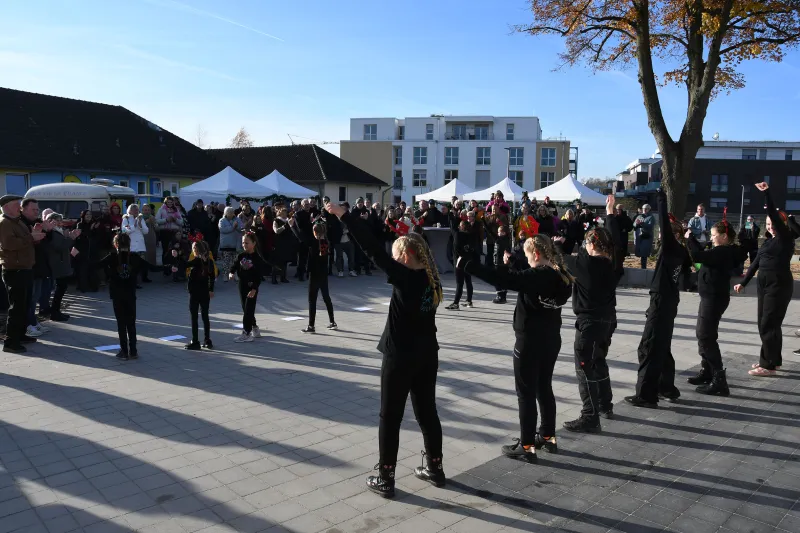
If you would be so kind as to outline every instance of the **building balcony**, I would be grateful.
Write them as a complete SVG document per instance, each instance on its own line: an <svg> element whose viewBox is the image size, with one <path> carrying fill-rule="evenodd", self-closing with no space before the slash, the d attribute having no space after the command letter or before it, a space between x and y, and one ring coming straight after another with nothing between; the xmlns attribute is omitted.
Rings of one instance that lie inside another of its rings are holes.
<svg viewBox="0 0 800 533"><path fill-rule="evenodd" d="M494 140L495 138L493 132L485 133L471 133L449 132L445 132L445 140L458 140L471 141L475 140L479 141L484 140Z"/></svg>

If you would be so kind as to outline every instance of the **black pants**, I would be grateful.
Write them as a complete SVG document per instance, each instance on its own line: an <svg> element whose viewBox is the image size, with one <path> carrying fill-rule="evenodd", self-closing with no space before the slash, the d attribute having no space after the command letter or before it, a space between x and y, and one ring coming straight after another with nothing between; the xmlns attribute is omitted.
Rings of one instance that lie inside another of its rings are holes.
<svg viewBox="0 0 800 533"><path fill-rule="evenodd" d="M334 324L334 312L332 303L329 292L327 275L323 272L315 272L311 274L309 281L308 299L309 307L309 325L313 327L315 324L317 297L321 290L323 299L327 310L330 322Z"/></svg>
<svg viewBox="0 0 800 533"><path fill-rule="evenodd" d="M454 303L459 303L463 292L463 288L466 283L467 295L466 302L472 302L473 291L473 287L471 275L467 273L461 268L456 268L455 273L457 285L455 294Z"/></svg>
<svg viewBox="0 0 800 533"><path fill-rule="evenodd" d="M696 334L698 342L698 348L702 366L712 371L722 371L723 367L721 352L717 341L718 337L718 329L721 318L730 303L730 296L726 294L714 296L701 296L696 327Z"/></svg>
<svg viewBox="0 0 800 533"><path fill-rule="evenodd" d="M774 370L776 366L782 366L782 334L781 327L791 300L793 291L793 279L790 271L780 272L760 271L757 278L758 302L757 307L758 329L762 344L760 354L759 365L766 369Z"/></svg>
<svg viewBox="0 0 800 533"><path fill-rule="evenodd" d="M29 303L33 282L33 275L32 270L10 270L3 267L2 272L2 278L6 289L8 300L8 311L5 343L14 347L19 346L21 340L25 334L27 329Z"/></svg>
<svg viewBox="0 0 800 533"><path fill-rule="evenodd" d="M171 273L169 266L171 263L172 258L171 253L170 244L175 235L176 231L174 230L161 230L159 233L159 239L162 249L162 265L165 273Z"/></svg>
<svg viewBox="0 0 800 533"><path fill-rule="evenodd" d="M495 243L494 239L487 236L486 241L486 254L484 259L484 263L486 267L490 267L490 268L494 266L494 254L493 256L494 248L494 243Z"/></svg>
<svg viewBox="0 0 800 533"><path fill-rule="evenodd" d="M369 273L371 270L370 260L360 247L356 245L355 248L356 268L356 272L361 273L362 268L365 273Z"/></svg>
<svg viewBox="0 0 800 533"><path fill-rule="evenodd" d="M91 267L91 261L89 257L76 260L76 272L78 280L78 289L84 292L93 292L98 290L98 279Z"/></svg>
<svg viewBox="0 0 800 533"><path fill-rule="evenodd" d="M210 299L208 291L190 292L189 299L189 304L191 319L192 342L198 342L198 331L199 327L198 320L198 310L201 314L204 328L204 339L210 339L210 328L209 311Z"/></svg>
<svg viewBox="0 0 800 533"><path fill-rule="evenodd" d="M506 299L507 295L507 291L505 287L495 286L496 292L496 296L501 298ZM508 266L503 263L501 257L495 267L498 272L504 273L508 271Z"/></svg>
<svg viewBox="0 0 800 533"><path fill-rule="evenodd" d="M249 335L254 327L257 327L255 316L256 303L258 295L258 289L256 289L256 295L252 298L248 298L248 294L251 289L240 282L239 287L240 299L243 312L243 331Z"/></svg>
<svg viewBox="0 0 800 533"><path fill-rule="evenodd" d="M604 318L579 316L576 321L576 335L574 343L575 366L578 379L579 392L583 405L581 415L586 417L597 418L600 412L605 412L611 410L613 406L613 398L608 366L606 360L613 333L616 328L616 317L608 317Z"/></svg>
<svg viewBox="0 0 800 533"><path fill-rule="evenodd" d="M296 275L298 278L304 276L307 270L308 258L309 258L310 248L307 246L301 244L298 251L298 262L297 266Z"/></svg>
<svg viewBox="0 0 800 533"><path fill-rule="evenodd" d="M55 292L53 296L51 308L51 313L56 314L61 313L61 309L63 298L67 290L68 286L68 277L60 278L55 280Z"/></svg>
<svg viewBox="0 0 800 533"><path fill-rule="evenodd" d="M650 305L646 313L646 322L638 350L639 367L636 388L636 395L640 398L649 402L658 402L658 392L667 393L675 391L674 383L675 363L671 350L671 344L675 319L678 308L678 298L652 293Z"/></svg>
<svg viewBox="0 0 800 533"><path fill-rule="evenodd" d="M286 276L288 264L288 261L282 259L278 259L274 264L271 273L273 282L277 281L278 277L278 274L280 274L280 280L287 280Z"/></svg>
<svg viewBox="0 0 800 533"><path fill-rule="evenodd" d="M552 327L528 340L518 336L515 344L513 360L516 390L518 401L521 432L521 442L526 445L533 444L537 430L536 426L539 410L541 410L541 424L538 432L543 436L549 437L555 435L556 411L556 402L552 387L552 380L555 364L561 347L560 320L558 324L551 324Z"/></svg>
<svg viewBox="0 0 800 533"><path fill-rule="evenodd" d="M435 393L438 364L438 355L434 353L425 355L417 354L408 354L384 356L381 371L381 405L379 431L380 465L396 465L399 446L399 434L407 398L410 394L415 415L422 432L427 455L432 458L442 458L442 430L435 403Z"/></svg>
<svg viewBox="0 0 800 533"><path fill-rule="evenodd" d="M118 333L121 350L126 353L136 353L137 338L136 335L136 302L135 295L122 298L117 298L113 300L113 308L117 324Z"/></svg>

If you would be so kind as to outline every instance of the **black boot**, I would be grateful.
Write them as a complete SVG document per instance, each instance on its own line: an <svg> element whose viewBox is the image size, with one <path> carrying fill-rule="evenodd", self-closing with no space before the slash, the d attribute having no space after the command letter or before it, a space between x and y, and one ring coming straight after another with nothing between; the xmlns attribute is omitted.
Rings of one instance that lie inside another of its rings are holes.
<svg viewBox="0 0 800 533"><path fill-rule="evenodd" d="M209 349L213 349L213 345L212 340L208 337L206 337L203 344L202 343L202 347L211 350Z"/></svg>
<svg viewBox="0 0 800 533"><path fill-rule="evenodd" d="M535 451L534 443L529 444L527 448L522 444L521 439L514 438L515 443L510 445L504 445L500 448L503 455L507 457L531 463L536 463L538 460Z"/></svg>
<svg viewBox="0 0 800 533"><path fill-rule="evenodd" d="M642 398L636 395L625 397L625 401L635 407L638 407L654 409L658 408L658 404L656 402L652 402Z"/></svg>
<svg viewBox="0 0 800 533"><path fill-rule="evenodd" d="M558 449L555 435L547 437L537 433L535 437L534 445L536 449L543 449L550 453L558 453Z"/></svg>
<svg viewBox="0 0 800 533"><path fill-rule="evenodd" d="M425 460L421 466L414 469L414 475L419 479L427 482L437 487L444 487L446 482L446 478L443 470L442 457L432 458L422 451L422 456Z"/></svg>
<svg viewBox="0 0 800 533"><path fill-rule="evenodd" d="M185 345L185 349L188 350L193 350L193 351L202 349L201 348L201 346L197 340L193 340L193 341Z"/></svg>
<svg viewBox="0 0 800 533"><path fill-rule="evenodd" d="M725 369L713 372L713 375L710 383L698 386L695 390L699 393L709 395L714 395L729 396L730 393L726 378L726 372Z"/></svg>
<svg viewBox="0 0 800 533"><path fill-rule="evenodd" d="M710 383L712 378L712 373L710 368L704 364L703 364L699 373L695 376L688 378L687 381L689 384L696 385L701 385Z"/></svg>
<svg viewBox="0 0 800 533"><path fill-rule="evenodd" d="M372 492L377 494L385 498L393 498L395 495L395 465L383 465L377 464L373 469L379 471L379 475L375 476L369 476L366 481L367 488Z"/></svg>
<svg viewBox="0 0 800 533"><path fill-rule="evenodd" d="M676 402L680 396L680 392L676 387L672 391L666 392L659 392L658 395L659 399L662 399L672 403Z"/></svg>

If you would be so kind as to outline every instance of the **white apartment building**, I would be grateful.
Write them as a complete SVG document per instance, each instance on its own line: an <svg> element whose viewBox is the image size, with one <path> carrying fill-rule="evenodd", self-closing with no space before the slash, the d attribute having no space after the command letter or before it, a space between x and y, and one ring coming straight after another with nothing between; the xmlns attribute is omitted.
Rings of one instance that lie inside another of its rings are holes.
<svg viewBox="0 0 800 533"><path fill-rule="evenodd" d="M484 189L508 176L525 190L532 191L551 184L568 174L571 168L569 140L543 140L538 117L449 116L433 115L428 117L394 118L355 118L350 120L350 139L341 143L340 157L385 181L388 187L383 202L411 201L414 196L424 197L424 193L437 189L456 178L477 190Z"/></svg>

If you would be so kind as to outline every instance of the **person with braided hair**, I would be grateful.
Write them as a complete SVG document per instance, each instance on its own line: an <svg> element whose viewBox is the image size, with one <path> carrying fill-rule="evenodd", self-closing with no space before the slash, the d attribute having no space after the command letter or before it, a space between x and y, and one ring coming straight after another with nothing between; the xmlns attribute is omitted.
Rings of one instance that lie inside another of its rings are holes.
<svg viewBox="0 0 800 533"><path fill-rule="evenodd" d="M366 485L369 490L385 498L392 498L395 494L395 471L399 446L399 435L407 398L410 393L415 415L422 431L425 447L423 455L427 462L413 471L415 476L438 487L444 486L446 481L442 463L442 430L436 407L435 396L439 346L436 339L436 310L443 298L441 281L432 255L422 236L412 233L397 238L393 243L391 257L375 237L369 224L337 205L331 203L326 206L328 212L340 218L349 229L354 240L385 274L393 288L386 325L377 349L383 354L381 373L381 404L379 430L379 445L380 461L375 467L379 474L367 478Z"/></svg>
<svg viewBox="0 0 800 533"><path fill-rule="evenodd" d="M699 354L701 358L701 369L697 375L687 379L688 384L697 385L696 391L702 394L728 396L730 393L722 360L721 352L717 341L719 323L730 302L730 282L734 268L746 257L746 251L735 243L735 231L726 218L727 208L725 208L722 221L718 222L711 227L710 233L711 249L705 249L704 244L698 241L690 228L685 234L694 262L702 265L698 272L698 291L700 298L696 330Z"/></svg>
<svg viewBox="0 0 800 533"><path fill-rule="evenodd" d="M563 425L565 429L575 432L599 432L601 428L599 418L613 419L612 389L606 360L612 337L617 325L616 316L616 287L619 279L615 271L616 267L615 256L619 247L619 230L614 213L614 195L608 195L606 202L606 228L593 227L586 232L584 243L576 257L574 269L575 281L573 285L573 310L576 315L576 334L574 344L575 364L580 396L583 404L580 417Z"/></svg>
<svg viewBox="0 0 800 533"><path fill-rule="evenodd" d="M536 449L542 448L553 453L558 452L555 434L556 412L556 403L552 388L552 379L555 365L561 346L561 309L572 293L573 278L566 268L562 258L547 235L538 234L528 238L523 246L525 263L514 265L514 270L486 268L474 257L466 256L460 257L456 268L462 268L488 283L518 292L513 322L515 337L513 364L521 430L520 438L515 438L515 444L502 446L501 451L505 456L530 462L537 462ZM504 255L504 263L510 267L515 258L507 251ZM537 431L537 401L542 412L541 425Z"/></svg>
<svg viewBox="0 0 800 533"><path fill-rule="evenodd" d="M769 192L769 185L765 183L757 183L756 188L765 193L767 209L766 230L774 237L765 242L758 251L756 258L751 264L741 284L737 284L733 289L738 293L742 292L758 271L757 286L758 303L757 307L758 329L762 343L759 362L752 365L749 374L757 377L772 376L782 367L782 335L781 326L793 294L793 279L789 264L794 253L795 235L790 228L788 216L776 208ZM796 226L793 220L791 226Z"/></svg>
<svg viewBox="0 0 800 533"><path fill-rule="evenodd" d="M187 287L189 294L189 305L191 318L192 340L184 347L188 350L200 350L201 346L198 339L198 310L202 317L204 328L204 341L202 347L212 349L213 345L210 334L209 306L214 294L215 281L218 274L218 270L208 244L203 239L202 234L195 234L188 237L192 242L192 250L186 266Z"/></svg>
<svg viewBox="0 0 800 533"><path fill-rule="evenodd" d="M262 274L268 265L261 255L258 249L256 234L251 231L247 231L242 238L243 251L238 255L230 270L228 275L231 280L238 274L238 286L243 315L243 332L234 342L252 342L256 338L261 338L260 330L255 319L255 311L259 289L262 279ZM273 265L273 272L277 274L279 270L285 276L285 272ZM280 266L285 268L285 263Z"/></svg>
<svg viewBox="0 0 800 533"><path fill-rule="evenodd" d="M290 219L290 227L292 231L303 246L309 247L310 251L307 259L309 280L308 294L309 310L309 321L307 327L301 330L305 333L315 333L316 302L320 290L327 309L329 320L328 330L338 330L334 317L334 312L328 286L328 257L331 252L330 245L327 236L327 226L324 218L321 215L312 221L312 231L313 239L309 240L294 218Z"/></svg>
<svg viewBox="0 0 800 533"><path fill-rule="evenodd" d="M684 269L691 265L691 257L683 241L683 226L668 210L666 193L662 188L657 191L658 222L661 240L660 252L657 258L653 279L650 289L650 304L646 314L646 320L638 350L639 369L635 395L626 397L625 401L637 407L656 408L660 397L673 402L681 395L674 384L675 362L671 350L671 341L680 298L679 280Z"/></svg>

